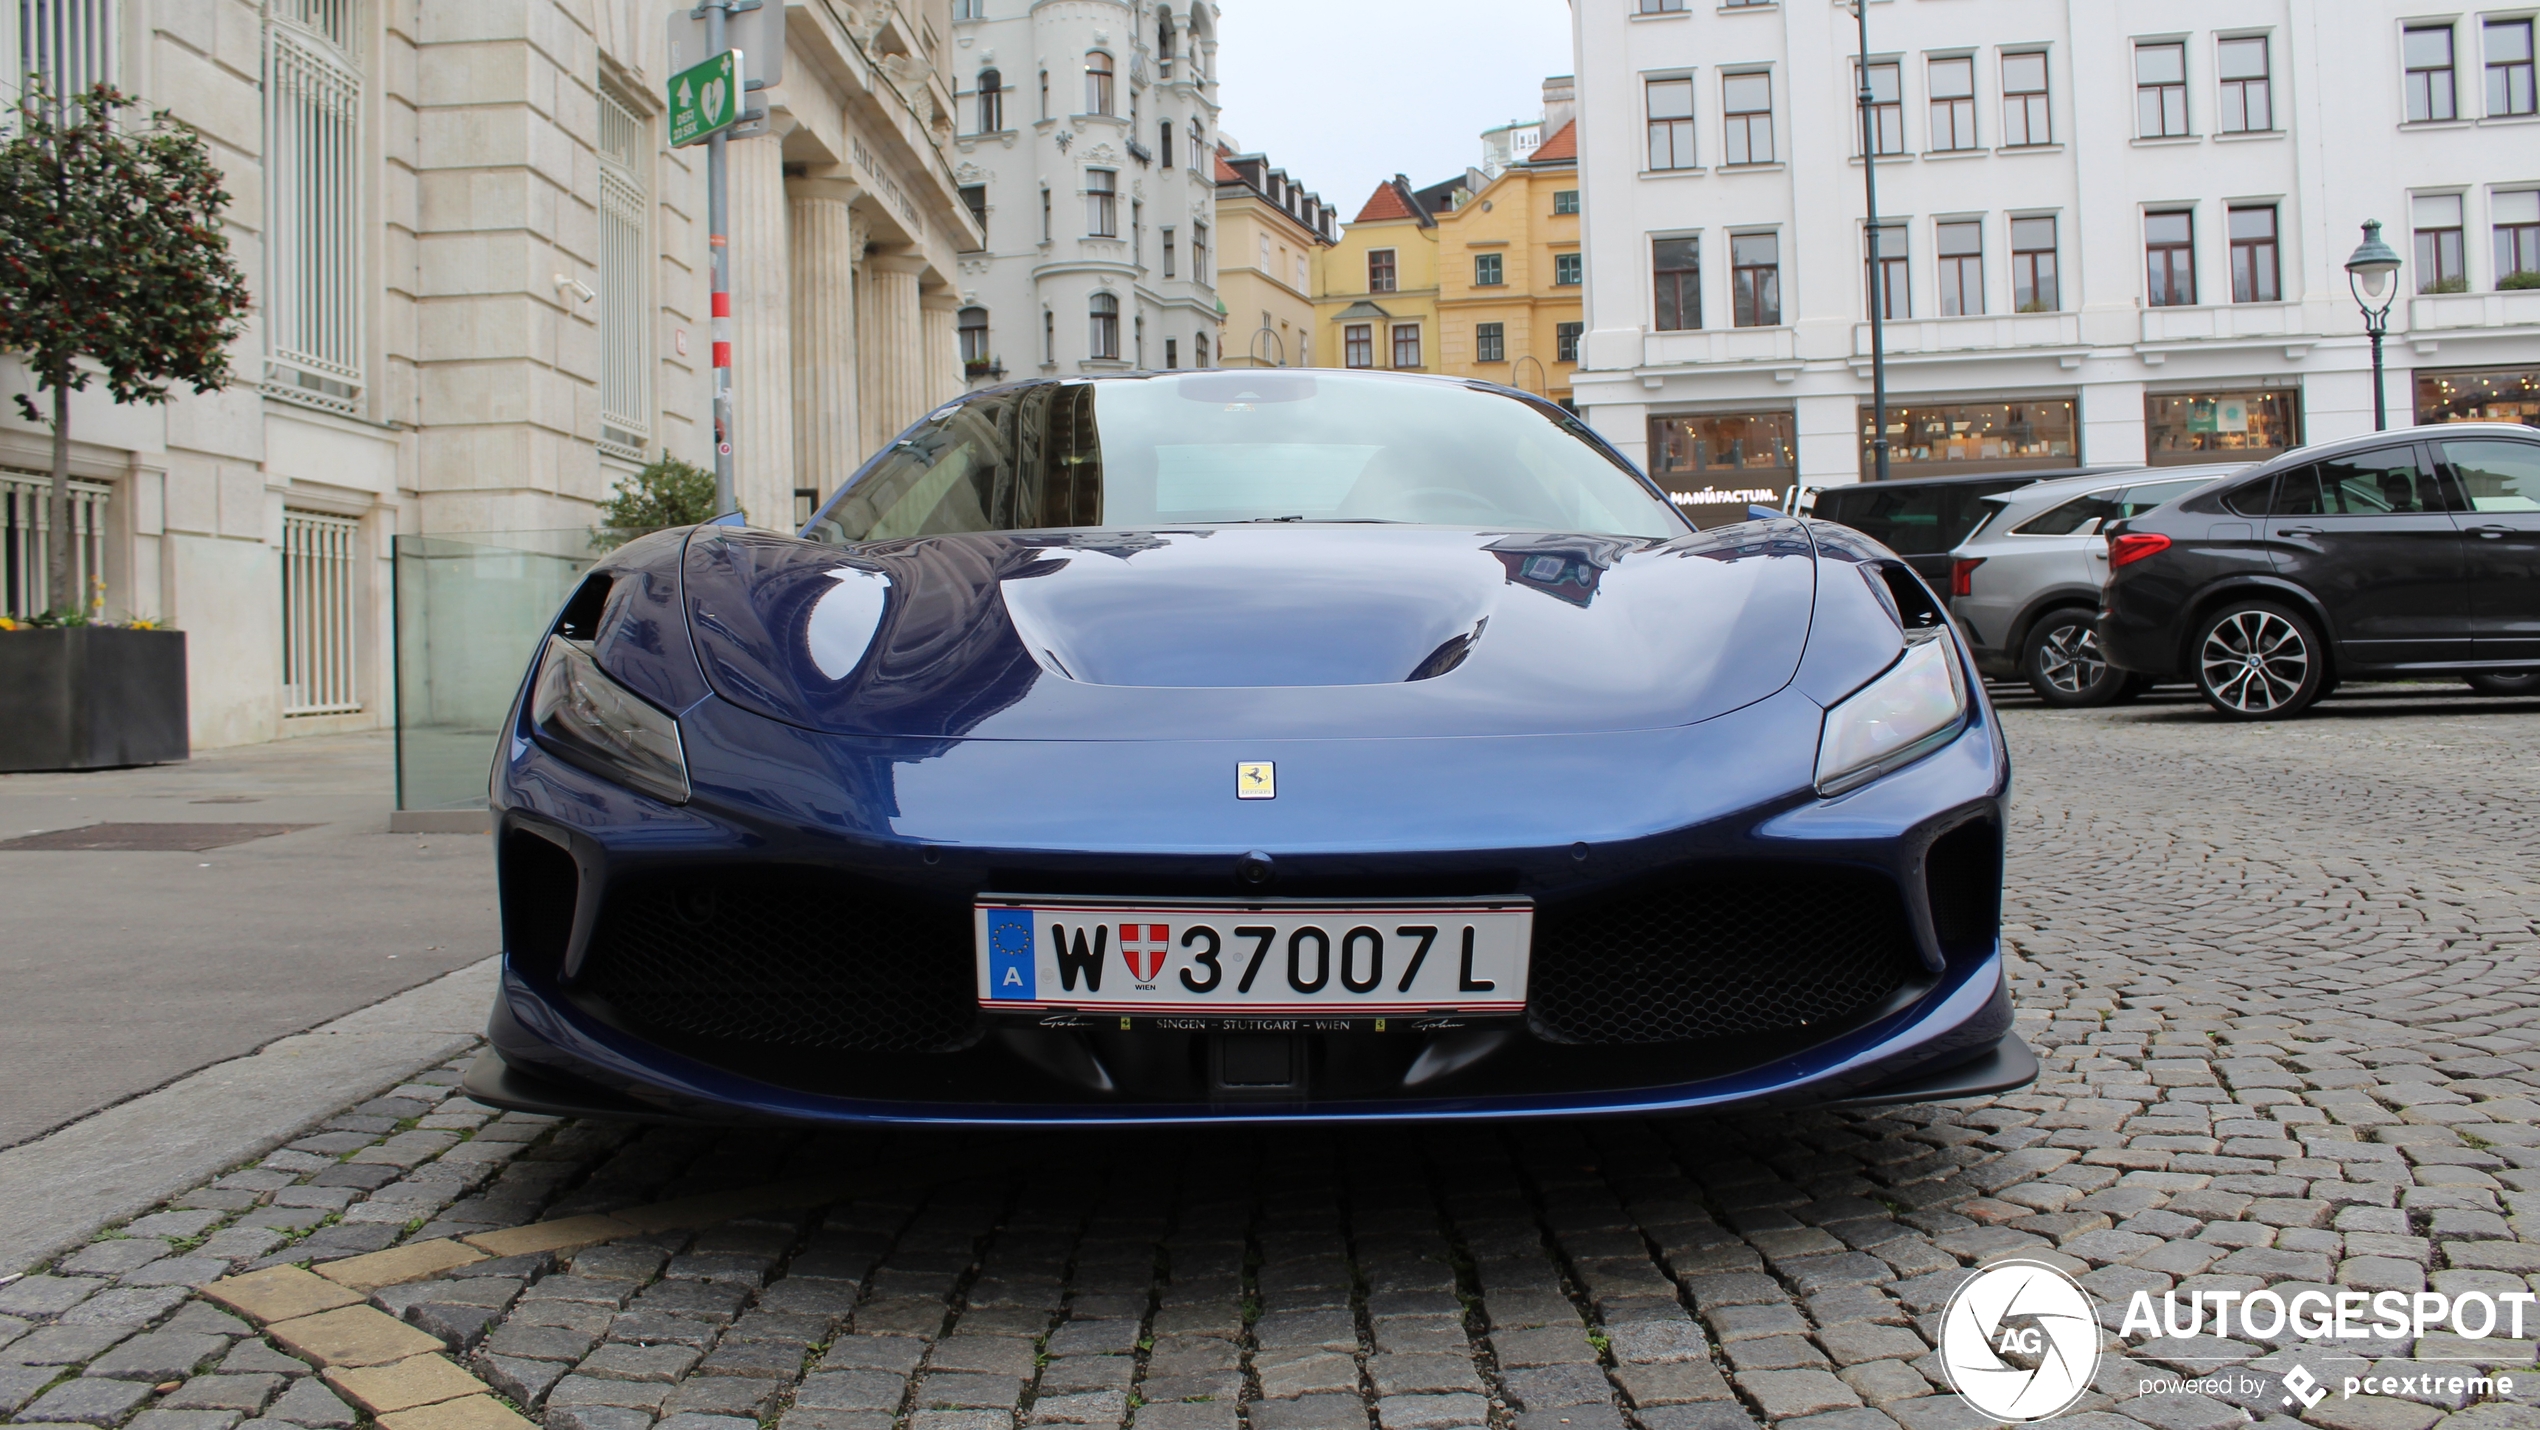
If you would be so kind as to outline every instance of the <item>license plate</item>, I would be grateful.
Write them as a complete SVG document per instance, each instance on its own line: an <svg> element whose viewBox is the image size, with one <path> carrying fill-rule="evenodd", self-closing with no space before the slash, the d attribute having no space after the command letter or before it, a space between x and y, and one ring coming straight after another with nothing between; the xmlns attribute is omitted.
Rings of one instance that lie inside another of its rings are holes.
<svg viewBox="0 0 2540 1430"><path fill-rule="evenodd" d="M985 1011L1023 1014L1053 1012L1156 1017L1507 1016L1523 1012L1533 911L1528 901L1277 903L1000 899L990 895L974 906L979 1001Z"/></svg>

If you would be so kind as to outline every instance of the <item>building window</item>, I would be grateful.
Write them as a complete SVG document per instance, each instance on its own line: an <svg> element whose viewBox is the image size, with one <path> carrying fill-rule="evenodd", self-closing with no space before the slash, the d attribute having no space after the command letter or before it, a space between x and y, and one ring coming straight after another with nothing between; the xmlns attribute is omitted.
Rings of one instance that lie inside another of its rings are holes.
<svg viewBox="0 0 2540 1430"><path fill-rule="evenodd" d="M646 278L653 262L647 235L649 173L654 157L648 122L609 83L598 87L599 230L597 276L601 379L601 442L619 455L640 458L649 434L653 318L647 300Z"/></svg>
<svg viewBox="0 0 2540 1430"><path fill-rule="evenodd" d="M2227 218L2230 249L2233 299L2235 303L2275 302L2281 300L2277 232L2277 209L2272 205L2230 208Z"/></svg>
<svg viewBox="0 0 2540 1430"><path fill-rule="evenodd" d="M1693 83L1690 77L1646 80L1648 166L1652 171L1694 168Z"/></svg>
<svg viewBox="0 0 2540 1430"><path fill-rule="evenodd" d="M1174 151L1175 131L1173 122L1168 118L1160 122L1158 131L1160 163L1162 167L1168 170L1174 166Z"/></svg>
<svg viewBox="0 0 2540 1430"><path fill-rule="evenodd" d="M1902 475L1930 475L2077 464L2076 403L2071 397L1889 407L1890 464L1914 469ZM1862 472L1874 471L1873 407L1859 407Z"/></svg>
<svg viewBox="0 0 2540 1430"><path fill-rule="evenodd" d="M1866 72L1871 95L1870 108L1871 137L1878 155L1896 155L1906 152L1902 126L1901 66L1893 61L1868 65ZM1856 82L1861 77L1862 69L1856 64Z"/></svg>
<svg viewBox="0 0 2540 1430"><path fill-rule="evenodd" d="M2448 25L2408 27L2403 34L2407 116L2410 122L2448 121L2457 117L2453 52L2453 29Z"/></svg>
<svg viewBox="0 0 2540 1430"><path fill-rule="evenodd" d="M1351 324L1344 327L1344 366L1348 368L1371 368L1373 364L1372 324Z"/></svg>
<svg viewBox="0 0 2540 1430"><path fill-rule="evenodd" d="M1094 115L1109 115L1113 112L1114 74L1112 57L1103 51L1090 51L1085 58L1085 93L1086 113Z"/></svg>
<svg viewBox="0 0 2540 1430"><path fill-rule="evenodd" d="M2416 372L2415 422L2422 424L2467 421L2516 422L2540 428L2540 368L2430 372L2420 369Z"/></svg>
<svg viewBox="0 0 2540 1430"><path fill-rule="evenodd" d="M2012 218L2010 226L2014 310L2023 313L2056 311L2060 306L2056 253L2057 244L2056 219L2051 216Z"/></svg>
<svg viewBox="0 0 2540 1430"><path fill-rule="evenodd" d="M2147 265L2147 303L2151 306L2193 306L2196 302L2193 256L2193 219L2191 211L2148 212L2145 217Z"/></svg>
<svg viewBox="0 0 2540 1430"><path fill-rule="evenodd" d="M1003 111L1004 96L999 71L992 68L982 70L979 75L976 97L976 118L978 133L989 134L1001 132L1004 128Z"/></svg>
<svg viewBox="0 0 2540 1430"><path fill-rule="evenodd" d="M1177 47L1176 42L1176 33L1169 11L1159 8L1157 19L1157 48L1159 59L1159 77L1168 80L1172 78ZM1163 161L1169 166L1171 162L1169 156Z"/></svg>
<svg viewBox="0 0 2540 1430"><path fill-rule="evenodd" d="M1778 236L1774 233L1731 234L1733 326L1742 327L1777 326L1781 321L1778 285Z"/></svg>
<svg viewBox="0 0 2540 1430"><path fill-rule="evenodd" d="M1117 237L1116 173L1112 170L1087 170L1087 234L1093 237Z"/></svg>
<svg viewBox="0 0 2540 1430"><path fill-rule="evenodd" d="M1130 260L1133 265L1144 268L1143 238L1143 201L1132 199L1131 204L1131 249Z"/></svg>
<svg viewBox="0 0 2540 1430"><path fill-rule="evenodd" d="M1052 195L1050 190L1045 187L1040 191L1041 205L1041 240L1045 245L1052 240L1053 233L1052 216Z"/></svg>
<svg viewBox="0 0 2540 1430"><path fill-rule="evenodd" d="M1367 255L1367 288L1370 293L1396 292L1396 251L1391 249L1371 249Z"/></svg>
<svg viewBox="0 0 2540 1430"><path fill-rule="evenodd" d="M978 20L986 18L985 11L986 0L953 0L952 19L957 21L966 20Z"/></svg>
<svg viewBox="0 0 2540 1430"><path fill-rule="evenodd" d="M983 307L969 306L960 309L957 315L957 330L960 357L966 368L974 372L987 366L990 360L988 348L988 311Z"/></svg>
<svg viewBox="0 0 2540 1430"><path fill-rule="evenodd" d="M1397 324L1392 327L1392 368L1406 370L1417 369L1422 366L1421 356L1420 329L1417 324Z"/></svg>
<svg viewBox="0 0 2540 1430"><path fill-rule="evenodd" d="M270 7L266 33L264 100L267 282L264 297L268 391L348 414L357 413L365 373L362 315L359 116L361 88L352 0L286 0Z"/></svg>
<svg viewBox="0 0 2540 1430"><path fill-rule="evenodd" d="M1177 370L1179 366L1178 355L1178 339L1166 338L1163 344L1165 370Z"/></svg>
<svg viewBox="0 0 2540 1430"><path fill-rule="evenodd" d="M1576 252L1554 254L1554 286L1577 286L1583 284L1583 255Z"/></svg>
<svg viewBox="0 0 2540 1430"><path fill-rule="evenodd" d="M2180 137L2188 133L2185 76L2185 46L2181 41L2136 45L2135 54L2137 81L2138 138Z"/></svg>
<svg viewBox="0 0 2540 1430"><path fill-rule="evenodd" d="M64 100L83 94L97 83L115 83L118 73L117 55L120 17L115 0L18 0L15 21L0 21L0 97L14 107L24 78L38 77L53 96ZM306 5L285 3L276 10L299 14ZM338 7L349 8L349 0L334 0Z"/></svg>
<svg viewBox="0 0 2540 1430"><path fill-rule="evenodd" d="M1205 286L1210 280L1207 264L1207 225L1195 222L1192 226L1190 241L1191 279Z"/></svg>
<svg viewBox="0 0 2540 1430"><path fill-rule="evenodd" d="M2001 63L2004 115L2003 146L2008 147L2032 147L2053 143L2049 100L2047 55L2043 52L2022 52L2002 55Z"/></svg>
<svg viewBox="0 0 2540 1430"><path fill-rule="evenodd" d="M1092 297L1089 307L1089 356L1096 359L1117 359L1119 355L1119 301L1115 295L1099 293Z"/></svg>
<svg viewBox="0 0 2540 1430"><path fill-rule="evenodd" d="M2269 40L2263 36L2227 38L2219 42L2217 63L2221 86L2221 114L2218 128L2225 133L2265 132L2273 129L2270 81Z"/></svg>
<svg viewBox="0 0 2540 1430"><path fill-rule="evenodd" d="M2300 445L2298 390L2293 387L2199 393L2149 394L2145 399L2147 459L2153 465L2212 462L2217 452L2254 461Z"/></svg>
<svg viewBox="0 0 2540 1430"><path fill-rule="evenodd" d="M1050 83L1048 71L1044 69L1038 73L1039 89L1039 109L1038 118L1045 120L1052 117L1051 110Z"/></svg>
<svg viewBox="0 0 2540 1430"><path fill-rule="evenodd" d="M797 530L808 525L820 506L820 491L816 488L793 488L794 525Z"/></svg>
<svg viewBox="0 0 2540 1430"><path fill-rule="evenodd" d="M1505 361L1505 347L1504 322L1484 322L1476 324L1476 361L1483 363L1499 363Z"/></svg>
<svg viewBox="0 0 2540 1430"><path fill-rule="evenodd" d="M1176 255L1175 232L1173 228L1167 227L1160 230L1162 263L1162 276L1168 278L1176 276Z"/></svg>
<svg viewBox="0 0 2540 1430"><path fill-rule="evenodd" d="M1699 238L1664 238L1653 240L1653 276L1656 299L1656 328L1661 331L1693 330L1701 328Z"/></svg>
<svg viewBox="0 0 2540 1430"><path fill-rule="evenodd" d="M1716 520L1742 520L1747 504L1777 505L1786 495L1795 473L1795 417L1789 410L1656 416L1648 418L1649 473L1680 508L1720 508Z"/></svg>
<svg viewBox="0 0 2540 1430"><path fill-rule="evenodd" d="M1194 367L1204 369L1210 366L1210 353L1208 337L1204 334L1196 334L1193 339L1194 359Z"/></svg>
<svg viewBox="0 0 2540 1430"><path fill-rule="evenodd" d="M1869 288L1882 320L1895 320L1911 317L1907 230L1903 224L1880 224L1866 229L1870 265Z"/></svg>
<svg viewBox="0 0 2540 1430"><path fill-rule="evenodd" d="M2540 288L2540 190L2518 190L2491 194L2490 212L2494 235L2495 271L2499 288L2514 289Z"/></svg>
<svg viewBox="0 0 2540 1430"><path fill-rule="evenodd" d="M1556 215L1575 215L1580 213L1580 191L1576 189L1554 191L1552 212Z"/></svg>
<svg viewBox="0 0 2540 1430"><path fill-rule="evenodd" d="M2490 21L2484 27L2487 92L2486 113L2492 117L2534 115L2535 111L2534 22L2528 18Z"/></svg>
<svg viewBox="0 0 2540 1430"><path fill-rule="evenodd" d="M986 185L970 185L961 187L959 194L964 206L971 214L978 225L984 238L987 227Z"/></svg>
<svg viewBox="0 0 2540 1430"><path fill-rule="evenodd" d="M1503 256L1495 252L1475 254L1474 259L1474 283L1476 287L1499 286L1504 285L1503 266Z"/></svg>
<svg viewBox="0 0 2540 1430"><path fill-rule="evenodd" d="M1046 309L1043 312L1044 364L1054 364L1056 360L1055 351L1055 321L1054 312Z"/></svg>
<svg viewBox="0 0 2540 1430"><path fill-rule="evenodd" d="M1686 12L1686 0L1637 0L1638 14L1674 14Z"/></svg>
<svg viewBox="0 0 2540 1430"><path fill-rule="evenodd" d="M1935 247L1938 263L1940 311L1943 316L1967 316L1985 313L1982 265L1982 223L1977 220L1959 220L1938 223L1935 228Z"/></svg>
<svg viewBox="0 0 2540 1430"><path fill-rule="evenodd" d="M1140 369L1146 369L1145 346L1145 320L1142 314L1133 319L1133 366Z"/></svg>
<svg viewBox="0 0 2540 1430"><path fill-rule="evenodd" d="M1775 160L1772 112L1772 82L1769 73L1742 73L1723 77L1725 165L1767 164Z"/></svg>
<svg viewBox="0 0 2540 1430"><path fill-rule="evenodd" d="M2466 291L2462 199L2461 195L2419 195L2412 200L2416 276L2421 294L2457 293Z"/></svg>
<svg viewBox="0 0 2540 1430"><path fill-rule="evenodd" d="M362 708L359 692L357 577L363 563L358 520L288 509L284 513L282 563L282 713L285 717L356 712Z"/></svg>
<svg viewBox="0 0 2540 1430"><path fill-rule="evenodd" d="M1929 65L1927 79L1930 91L1930 146L1933 151L1948 152L1972 150L1979 147L1975 117L1974 59L1970 57L1935 59Z"/></svg>
<svg viewBox="0 0 2540 1430"><path fill-rule="evenodd" d="M1572 321L1556 323L1556 363L1575 365L1579 359L1578 352L1580 340L1584 330L1583 322Z"/></svg>

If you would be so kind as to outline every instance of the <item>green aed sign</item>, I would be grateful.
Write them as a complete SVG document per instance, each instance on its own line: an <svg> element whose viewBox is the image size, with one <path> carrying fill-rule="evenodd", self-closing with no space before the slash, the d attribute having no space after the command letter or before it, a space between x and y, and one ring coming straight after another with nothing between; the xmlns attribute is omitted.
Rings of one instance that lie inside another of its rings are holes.
<svg viewBox="0 0 2540 1430"><path fill-rule="evenodd" d="M737 50L726 50L671 76L667 88L670 144L677 147L699 142L734 124L738 115L742 54Z"/></svg>

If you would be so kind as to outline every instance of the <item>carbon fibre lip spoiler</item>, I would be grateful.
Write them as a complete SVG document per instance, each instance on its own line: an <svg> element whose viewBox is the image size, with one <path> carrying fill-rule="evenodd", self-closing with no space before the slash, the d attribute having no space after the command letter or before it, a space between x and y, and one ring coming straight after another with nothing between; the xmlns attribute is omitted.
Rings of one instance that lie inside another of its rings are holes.
<svg viewBox="0 0 2540 1430"><path fill-rule="evenodd" d="M1861 1108L1985 1096L2011 1092L2035 1082L2041 1071L2038 1059L2016 1033L2008 1033L1982 1054L1939 1070L1915 1073L1906 1079L1873 1087L1851 1097L1820 1104L1832 1108Z"/></svg>

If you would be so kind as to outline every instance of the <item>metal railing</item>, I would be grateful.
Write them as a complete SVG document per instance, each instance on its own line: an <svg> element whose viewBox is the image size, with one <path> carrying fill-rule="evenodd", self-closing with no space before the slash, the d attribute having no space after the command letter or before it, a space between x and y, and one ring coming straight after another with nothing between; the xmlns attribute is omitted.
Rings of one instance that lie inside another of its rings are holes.
<svg viewBox="0 0 2540 1430"><path fill-rule="evenodd" d="M39 616L49 609L50 480L42 475L0 471L0 601L9 617L23 620ZM103 570L105 509L112 489L102 484L73 480L70 495L75 587L79 604L93 615L101 609L102 595L98 585Z"/></svg>
<svg viewBox="0 0 2540 1430"><path fill-rule="evenodd" d="M348 0L302 0L276 10L266 26L266 160L263 171L267 196L266 391L336 411L357 414L364 375L359 206L361 162L358 128L361 79L351 60Z"/></svg>
<svg viewBox="0 0 2540 1430"><path fill-rule="evenodd" d="M282 561L283 713L285 717L358 712L363 708L359 693L359 609L360 525L357 520L286 509Z"/></svg>

